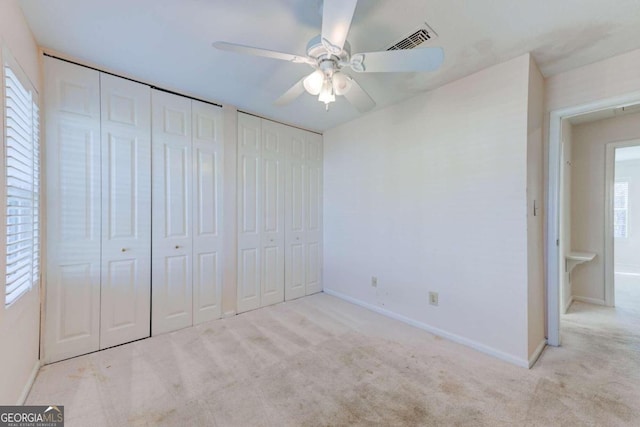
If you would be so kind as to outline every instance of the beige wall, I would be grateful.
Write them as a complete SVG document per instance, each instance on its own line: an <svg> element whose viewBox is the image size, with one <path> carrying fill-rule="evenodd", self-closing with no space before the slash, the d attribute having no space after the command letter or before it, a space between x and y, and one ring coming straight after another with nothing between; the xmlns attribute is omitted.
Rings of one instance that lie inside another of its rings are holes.
<svg viewBox="0 0 640 427"><path fill-rule="evenodd" d="M533 357L535 352L545 339L545 300L543 254L543 226L541 205L543 196L543 167L542 150L544 80L534 60L530 57L528 99L528 113L527 162L527 227L528 283L528 354L529 358Z"/></svg>
<svg viewBox="0 0 640 427"><path fill-rule="evenodd" d="M563 108L581 105L591 102L640 91L640 49L556 75L546 79L545 102L547 112Z"/></svg>
<svg viewBox="0 0 640 427"><path fill-rule="evenodd" d="M376 111L324 133L324 278L325 290L419 325L440 334L520 365L527 366L529 355L528 327L527 166L527 145L530 57L526 55L500 64L401 103ZM439 292L439 307L428 305L428 291ZM535 144L536 117L532 117L532 148ZM377 288L371 287L371 276L378 276Z"/></svg>
<svg viewBox="0 0 640 427"><path fill-rule="evenodd" d="M0 341L2 349L0 353L0 405L21 403L39 365L40 290L35 287L10 307L4 308L4 291L0 293L2 297L0 303ZM41 94L41 69L39 53L36 43L25 21L17 0L1 0L0 5L0 38L26 73L36 89ZM5 271L4 258L0 259L0 271ZM4 224L7 219L2 219L0 223ZM2 145L4 145L4 133L2 136ZM5 209L0 215L4 216ZM4 132L3 126L0 133ZM4 105L4 97L1 104Z"/></svg>
<svg viewBox="0 0 640 427"><path fill-rule="evenodd" d="M605 272L604 267L605 225L604 221L605 207L605 148L607 143L627 140L640 139L640 114L632 114L573 126L571 209L571 250L596 253L596 258L592 261L574 268L571 279L573 295L604 304L605 294Z"/></svg>
<svg viewBox="0 0 640 427"><path fill-rule="evenodd" d="M615 265L614 270L617 273L625 273L640 274L640 159L616 162L615 171L615 177L616 181L627 181L629 194L628 203L628 231L627 238L615 239L614 256ZM640 146L640 139L638 143Z"/></svg>

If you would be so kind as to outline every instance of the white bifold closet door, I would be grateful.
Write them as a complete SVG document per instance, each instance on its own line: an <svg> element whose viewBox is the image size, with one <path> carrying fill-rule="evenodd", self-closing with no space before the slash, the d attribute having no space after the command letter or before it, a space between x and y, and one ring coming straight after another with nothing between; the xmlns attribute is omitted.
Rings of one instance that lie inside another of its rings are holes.
<svg viewBox="0 0 640 427"><path fill-rule="evenodd" d="M243 312L284 301L284 245L285 239L284 228L286 139L281 125L239 112L238 117L238 266L237 311Z"/></svg>
<svg viewBox="0 0 640 427"><path fill-rule="evenodd" d="M286 182L286 255L285 259L286 269L285 297L290 300L322 291L321 271L322 259L322 137L314 133L292 128L287 128L288 156Z"/></svg>
<svg viewBox="0 0 640 427"><path fill-rule="evenodd" d="M51 362L149 336L150 308L149 258L150 254L150 127L150 89L146 86L48 57L45 61L46 136L47 244L45 331L44 360Z"/></svg>
<svg viewBox="0 0 640 427"><path fill-rule="evenodd" d="M305 267L306 295L322 292L322 256L323 250L322 246L323 202L323 149L322 136L311 132L306 132L305 138L306 146L306 173L308 178L305 183L306 194L304 200L306 209L305 218L306 234L305 232L306 260Z"/></svg>
<svg viewBox="0 0 640 427"><path fill-rule="evenodd" d="M222 251L221 208L222 186L222 113L220 108L173 94L153 90L152 94L153 176L153 195L152 330L154 335L175 330L221 317Z"/></svg>
<svg viewBox="0 0 640 427"><path fill-rule="evenodd" d="M97 71L45 57L46 145L46 216L47 224L45 340L45 359L47 363L98 350L100 343L101 217L100 75Z"/></svg>
<svg viewBox="0 0 640 427"><path fill-rule="evenodd" d="M102 247L100 349L150 336L151 228L151 192L150 87L102 73L101 79L102 187Z"/></svg>

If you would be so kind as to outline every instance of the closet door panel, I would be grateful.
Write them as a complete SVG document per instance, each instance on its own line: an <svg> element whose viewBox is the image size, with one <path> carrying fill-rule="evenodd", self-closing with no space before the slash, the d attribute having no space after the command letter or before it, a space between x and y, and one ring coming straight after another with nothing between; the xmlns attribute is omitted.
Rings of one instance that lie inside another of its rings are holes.
<svg viewBox="0 0 640 427"><path fill-rule="evenodd" d="M100 170L100 88L98 72L51 58L45 57L46 143L47 239L44 361L48 363L98 350L99 346L100 311L100 253L101 249Z"/></svg>
<svg viewBox="0 0 640 427"><path fill-rule="evenodd" d="M186 98L152 89L152 204L153 212L152 235L153 252L152 257L152 335L180 329L192 325L193 319L192 274L193 235L192 230L192 186L191 101Z"/></svg>
<svg viewBox="0 0 640 427"><path fill-rule="evenodd" d="M321 275L322 269L322 197L323 192L322 183L323 178L322 159L323 148L321 136L310 132L306 132L307 148L307 178L306 187L307 191L305 204L307 212L306 219L306 259L307 263L306 268L306 294L308 295L322 291L322 279Z"/></svg>
<svg viewBox="0 0 640 427"><path fill-rule="evenodd" d="M238 262L237 277L237 312L239 313L261 307L261 231L263 224L261 215L263 202L260 196L260 189L262 184L261 143L261 119L241 113L238 116L238 174L237 178L238 234L238 251L237 258Z"/></svg>
<svg viewBox="0 0 640 427"><path fill-rule="evenodd" d="M105 348L150 336L150 326L151 197L150 162L151 153L150 128L150 87L106 74L101 74L102 176L102 251L100 348Z"/></svg>
<svg viewBox="0 0 640 427"><path fill-rule="evenodd" d="M193 212L193 305L194 309L193 324L220 318L222 314L221 303L222 275L222 255L223 243L221 222L222 218L222 157L223 153L222 132L222 110L218 107L192 100L193 158L194 207Z"/></svg>
<svg viewBox="0 0 640 427"><path fill-rule="evenodd" d="M286 222L285 245L286 249L285 272L285 300L291 300L306 295L306 258L307 252L305 242L306 216L307 178L307 168L305 163L307 147L307 143L302 132L296 129L290 128L286 133L289 150L286 181L286 207L285 216Z"/></svg>
<svg viewBox="0 0 640 427"><path fill-rule="evenodd" d="M260 194L262 201L262 228L261 233L262 261L261 284L261 306L269 305L284 301L284 282L285 234L284 230L285 222L285 160L287 155L285 134L286 126L262 119L262 169Z"/></svg>

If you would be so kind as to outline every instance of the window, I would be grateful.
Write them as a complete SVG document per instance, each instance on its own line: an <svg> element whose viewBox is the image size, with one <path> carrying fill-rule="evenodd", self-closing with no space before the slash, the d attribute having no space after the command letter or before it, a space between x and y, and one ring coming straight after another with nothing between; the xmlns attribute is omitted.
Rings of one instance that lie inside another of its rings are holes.
<svg viewBox="0 0 640 427"><path fill-rule="evenodd" d="M5 305L10 305L39 281L40 269L40 227L39 208L40 204L39 189L40 172L39 161L39 126L38 95L17 64L4 48L3 54L5 103L4 103L5 137L4 145L5 163L6 241L6 286Z"/></svg>
<svg viewBox="0 0 640 427"><path fill-rule="evenodd" d="M624 238L628 237L628 182L619 181L621 182L615 182L614 187L614 238Z"/></svg>

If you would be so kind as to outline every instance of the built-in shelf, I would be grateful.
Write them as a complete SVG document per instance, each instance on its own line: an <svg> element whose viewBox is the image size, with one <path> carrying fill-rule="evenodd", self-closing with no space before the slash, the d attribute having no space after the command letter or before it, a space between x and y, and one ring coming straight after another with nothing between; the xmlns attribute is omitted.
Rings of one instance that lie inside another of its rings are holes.
<svg viewBox="0 0 640 427"><path fill-rule="evenodd" d="M565 268L566 272L570 273L576 266L583 263L588 262L594 259L596 255L595 253L579 252L568 252L565 257Z"/></svg>

